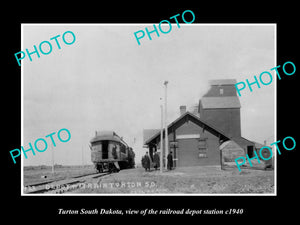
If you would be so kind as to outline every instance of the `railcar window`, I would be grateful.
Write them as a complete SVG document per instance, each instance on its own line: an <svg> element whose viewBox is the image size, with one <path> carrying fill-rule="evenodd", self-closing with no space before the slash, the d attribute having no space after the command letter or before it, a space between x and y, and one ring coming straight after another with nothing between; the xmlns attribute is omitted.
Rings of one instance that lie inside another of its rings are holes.
<svg viewBox="0 0 300 225"><path fill-rule="evenodd" d="M126 154L126 150L125 146L121 146L121 152L125 154Z"/></svg>

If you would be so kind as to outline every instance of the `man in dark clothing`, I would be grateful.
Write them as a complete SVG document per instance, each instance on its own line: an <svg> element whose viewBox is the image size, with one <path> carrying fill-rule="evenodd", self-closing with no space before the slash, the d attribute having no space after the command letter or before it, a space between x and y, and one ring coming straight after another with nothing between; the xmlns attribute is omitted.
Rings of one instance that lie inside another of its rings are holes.
<svg viewBox="0 0 300 225"><path fill-rule="evenodd" d="M173 164L173 159L172 152L171 150L167 157L167 166L168 170L172 170Z"/></svg>
<svg viewBox="0 0 300 225"><path fill-rule="evenodd" d="M156 171L160 166L160 157L158 153L157 154L157 150L156 149L153 157L154 167Z"/></svg>
<svg viewBox="0 0 300 225"><path fill-rule="evenodd" d="M148 154L148 152L145 153L147 154L143 156L142 161L142 165L145 169L145 171L149 170L150 172L150 158Z"/></svg>

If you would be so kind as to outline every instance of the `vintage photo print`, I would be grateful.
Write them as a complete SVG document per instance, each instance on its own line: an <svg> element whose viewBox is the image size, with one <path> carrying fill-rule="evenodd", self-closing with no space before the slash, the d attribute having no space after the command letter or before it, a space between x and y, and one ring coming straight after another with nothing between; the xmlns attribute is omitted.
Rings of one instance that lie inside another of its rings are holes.
<svg viewBox="0 0 300 225"><path fill-rule="evenodd" d="M179 18L177 23L172 20L158 24L21 24L22 50L16 56L16 66L21 65L22 97L22 149L11 153L13 159L21 156L21 194L30 196L43 195L101 195L182 196L226 195L230 196L241 195L277 195L276 146L272 145L276 140L276 81L276 57L276 24L194 24L190 12L186 12L186 22ZM291 73L292 65L286 64L286 70Z"/></svg>

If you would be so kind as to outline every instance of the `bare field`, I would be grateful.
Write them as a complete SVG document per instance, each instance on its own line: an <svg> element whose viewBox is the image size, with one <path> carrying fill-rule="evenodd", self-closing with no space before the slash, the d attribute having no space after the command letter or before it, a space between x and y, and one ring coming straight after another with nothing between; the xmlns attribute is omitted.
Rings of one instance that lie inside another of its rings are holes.
<svg viewBox="0 0 300 225"><path fill-rule="evenodd" d="M53 180L62 179L66 179L75 176L77 176L91 173L96 172L93 165L87 165L85 166L63 166L55 167L54 174L52 172L52 168L49 166L34 166L26 167L25 166L23 176L24 174L24 186L31 185L35 183L45 182Z"/></svg>
<svg viewBox="0 0 300 225"><path fill-rule="evenodd" d="M151 172L147 172L142 168L123 170L118 173L112 174L104 178L100 178L96 183L87 185L86 187L75 190L73 193L114 194L274 194L274 170L269 171L250 169L243 169L241 173L235 168L228 168L225 170L221 170L219 166L200 166L198 167L187 167L177 168L176 170L166 171L162 174L158 171L152 170Z"/></svg>

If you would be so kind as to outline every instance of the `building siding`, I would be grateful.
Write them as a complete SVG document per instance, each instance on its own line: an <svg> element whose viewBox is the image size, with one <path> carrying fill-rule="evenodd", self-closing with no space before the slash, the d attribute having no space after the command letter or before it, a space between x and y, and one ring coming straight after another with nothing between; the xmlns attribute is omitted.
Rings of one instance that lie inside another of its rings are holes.
<svg viewBox="0 0 300 225"><path fill-rule="evenodd" d="M206 121L210 124L216 127L221 131L228 135L230 137L241 137L241 129L240 106L239 102L235 107L231 107L221 108L217 106L208 108L203 105L200 98L199 104L199 108L200 118ZM218 80L217 83L220 85L212 85L208 91L203 97L216 97L221 99L225 101L227 100L226 96L231 96L238 99L235 88L234 84L226 84L227 80L223 80L225 84L222 84L222 80ZM220 92L221 88L224 91ZM233 80L229 82L235 82Z"/></svg>
<svg viewBox="0 0 300 225"><path fill-rule="evenodd" d="M230 137L240 137L241 135L240 109L204 109L200 106L200 118L204 119L206 121L210 124L216 127L221 131L225 133Z"/></svg>
<svg viewBox="0 0 300 225"><path fill-rule="evenodd" d="M203 97L215 97L232 96L237 96L236 90L234 85L212 85L210 89ZM221 94L220 89L223 89L223 94Z"/></svg>
<svg viewBox="0 0 300 225"><path fill-rule="evenodd" d="M190 121L184 124L174 131L169 134L169 141L178 141L178 148L176 148L176 155L177 161L175 160L177 166L181 167L182 166L190 166L213 165L220 165L219 139L210 133L206 131L201 127L197 125ZM199 150L198 145L199 139L192 138L188 139L176 139L176 135L186 135L188 134L200 134L200 139L205 138L206 140L207 152L206 150L207 157L203 158L199 158ZM175 149L169 147L172 151Z"/></svg>

